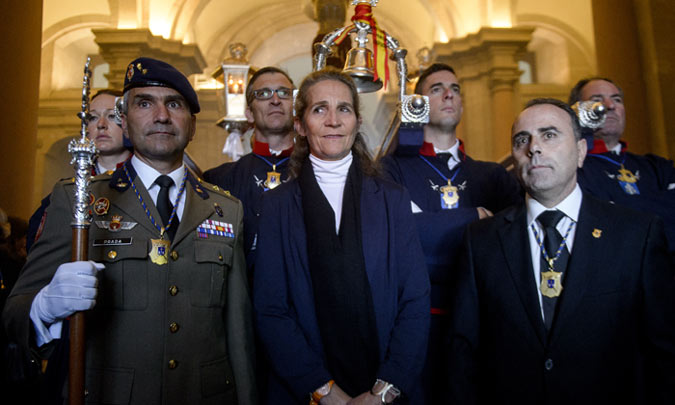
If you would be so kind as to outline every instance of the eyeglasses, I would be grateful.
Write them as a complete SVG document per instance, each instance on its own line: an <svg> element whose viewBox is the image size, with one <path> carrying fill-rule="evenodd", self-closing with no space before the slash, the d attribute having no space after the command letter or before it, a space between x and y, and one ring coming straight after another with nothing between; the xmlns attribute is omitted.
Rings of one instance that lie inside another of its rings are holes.
<svg viewBox="0 0 675 405"><path fill-rule="evenodd" d="M267 100L272 98L275 92L280 99L290 99L292 96L292 90L288 88L282 87L274 90L268 88L264 88L258 89L253 91L253 96L258 100Z"/></svg>

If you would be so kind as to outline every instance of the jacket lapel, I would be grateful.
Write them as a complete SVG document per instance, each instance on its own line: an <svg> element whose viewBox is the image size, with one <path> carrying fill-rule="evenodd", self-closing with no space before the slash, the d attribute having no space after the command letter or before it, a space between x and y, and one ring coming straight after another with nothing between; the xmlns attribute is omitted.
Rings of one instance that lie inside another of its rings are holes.
<svg viewBox="0 0 675 405"><path fill-rule="evenodd" d="M130 180L122 167L114 172L108 184L111 190L109 194L110 203L115 206L121 211L125 212L128 216L132 218L141 226L145 228L154 235L159 236L159 232L156 227L152 224L131 184ZM128 160L125 165L135 186L150 212L155 219L160 217L147 191L141 182L136 180L136 173Z"/></svg>
<svg viewBox="0 0 675 405"><path fill-rule="evenodd" d="M172 241L172 246L178 243L198 227L203 221L211 216L214 211L214 207L210 203L208 194L199 186L198 182L190 172L186 181L185 191L186 195L185 206L183 210L183 216L179 224L174 241ZM238 224L231 224L235 226Z"/></svg>
<svg viewBox="0 0 675 405"><path fill-rule="evenodd" d="M541 315L541 309L538 297L538 291L534 277L529 242L529 237L527 231L526 210L523 204L510 211L504 217L505 224L498 229L501 244L508 268L528 317L541 343L545 345L546 339L545 327Z"/></svg>
<svg viewBox="0 0 675 405"><path fill-rule="evenodd" d="M381 214L386 212L382 207L384 202L379 199L381 190L372 178L363 174L363 185L360 205L361 211L361 223L362 245L364 256L365 267L367 272L381 267L381 263L386 263L386 258L381 256L382 252L386 251L385 247L388 242L385 238L377 237L372 237L372 230L384 229L385 225L381 224L383 215L374 215L374 213ZM374 279L369 274L369 280ZM370 233L365 231L370 229Z"/></svg>

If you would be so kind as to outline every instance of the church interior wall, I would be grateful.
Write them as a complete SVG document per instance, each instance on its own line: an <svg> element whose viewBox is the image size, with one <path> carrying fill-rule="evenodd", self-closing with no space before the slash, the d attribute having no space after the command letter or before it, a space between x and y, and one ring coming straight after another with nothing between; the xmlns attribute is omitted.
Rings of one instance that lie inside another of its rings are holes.
<svg viewBox="0 0 675 405"><path fill-rule="evenodd" d="M153 33L173 40L197 44L206 62L203 72L192 76L205 109L199 114L197 137L187 150L202 168L209 168L227 160L221 153L226 134L215 122L223 111L210 74L227 55L229 43L241 41L249 48L249 61L255 66L274 64L287 68L296 83L311 70L310 44L318 26L312 19L314 0L260 0L245 2L194 0L171 2L164 0L90 2L79 0L44 0L38 129L36 139L34 183L45 187L36 187L31 198L36 207L52 179L47 175L58 172L49 167L47 156L53 144L61 138L77 134L81 70L86 56L94 56L94 66L106 65L96 46L91 28L150 28ZM599 36L599 9L607 14L607 25L616 13L608 11L611 3L598 0L572 0L565 2L526 0L484 0L473 2L438 0L381 0L374 10L375 18L408 49L408 68L418 66L414 55L422 46L433 47L477 33L484 27L534 27L532 39L527 48L536 78L531 82L515 82L511 87L514 115L527 100L535 96L549 96L566 99L569 89L578 79L601 72L610 75L618 71L598 60L607 57L609 44ZM462 67L459 80L463 82L465 113L459 131L471 155L495 161L503 156L490 145L495 137L509 135L493 133L496 124L489 119L490 101L494 96L487 77L469 78L482 67ZM386 113L395 111L395 67L391 65L393 83L387 93L365 96L364 127L370 148L375 149L391 119ZM650 28L652 37L664 35L663 24L650 23L662 1L652 0L642 10L641 24ZM652 137L646 141L637 141L637 151L647 151L655 144L659 150L675 150L672 137ZM666 62L669 48L660 41L658 47L639 49L636 57L642 66L645 58L660 58ZM661 131L675 127L675 123L661 112ZM650 94L664 94L667 85L651 85ZM665 83L670 77L665 71L652 74ZM107 87L99 74L95 87ZM353 14L353 7L348 7L347 18ZM639 27L635 28L626 35L635 34ZM629 105L631 116L635 107Z"/></svg>

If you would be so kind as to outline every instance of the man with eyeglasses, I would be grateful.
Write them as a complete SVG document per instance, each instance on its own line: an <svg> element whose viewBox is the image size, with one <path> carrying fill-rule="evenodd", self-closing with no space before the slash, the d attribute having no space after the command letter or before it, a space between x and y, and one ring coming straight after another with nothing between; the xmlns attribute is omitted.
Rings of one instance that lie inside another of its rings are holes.
<svg viewBox="0 0 675 405"><path fill-rule="evenodd" d="M252 271L254 264L258 217L261 198L264 192L274 188L287 180L288 159L293 149L293 101L292 94L294 85L288 74L276 67L269 66L259 70L252 76L246 91L247 108L245 113L248 121L254 128L254 140L253 151L233 163L229 162L205 172L203 176L205 180L227 190L234 196L242 201L244 208L244 244L248 270Z"/></svg>

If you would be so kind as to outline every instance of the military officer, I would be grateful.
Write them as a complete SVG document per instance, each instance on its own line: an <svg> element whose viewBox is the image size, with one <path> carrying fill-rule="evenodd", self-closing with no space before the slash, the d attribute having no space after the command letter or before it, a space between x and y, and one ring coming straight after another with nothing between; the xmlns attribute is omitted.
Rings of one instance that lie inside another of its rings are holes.
<svg viewBox="0 0 675 405"><path fill-rule="evenodd" d="M129 64L125 79L122 124L135 149L134 156L113 173L94 177L91 187L92 225L89 234L89 262L69 262L71 239L69 227L73 202L73 185L71 181L60 182L53 190L42 237L36 243L8 301L3 317L11 338L28 348L47 355L54 341L60 339L63 319L77 311L87 311L86 376L87 403L172 404L255 404L251 310L247 287L243 252L241 203L214 186L198 181L182 163L184 149L194 136L196 116L200 109L197 96L186 77L168 63L148 58L138 58Z"/></svg>

